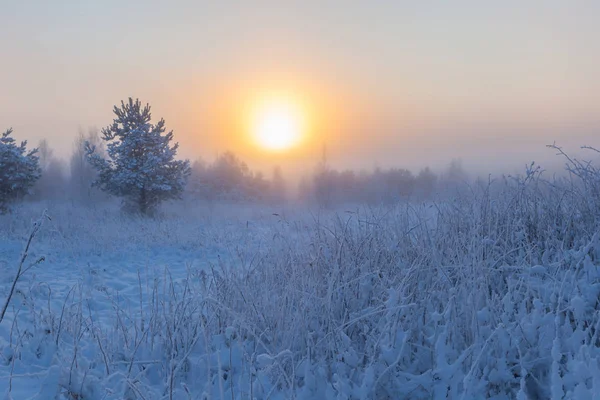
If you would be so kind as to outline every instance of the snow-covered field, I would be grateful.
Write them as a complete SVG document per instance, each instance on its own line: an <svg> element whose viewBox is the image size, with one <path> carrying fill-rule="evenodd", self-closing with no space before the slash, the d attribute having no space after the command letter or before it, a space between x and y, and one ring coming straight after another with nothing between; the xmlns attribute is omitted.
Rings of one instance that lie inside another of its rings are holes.
<svg viewBox="0 0 600 400"><path fill-rule="evenodd" d="M46 207L48 216L31 245L25 268L43 255L46 260L22 274L4 320L0 324L0 389L7 399L69 399L425 399L600 398L599 334L600 244L598 233L600 202L591 189L548 184L533 174L522 179L472 188L454 199L428 204L400 204L392 208L371 209L352 206L332 212L261 206L169 206L158 220L129 217L110 206L83 207L71 204L24 204L0 219L0 301L8 294L33 223Z"/></svg>

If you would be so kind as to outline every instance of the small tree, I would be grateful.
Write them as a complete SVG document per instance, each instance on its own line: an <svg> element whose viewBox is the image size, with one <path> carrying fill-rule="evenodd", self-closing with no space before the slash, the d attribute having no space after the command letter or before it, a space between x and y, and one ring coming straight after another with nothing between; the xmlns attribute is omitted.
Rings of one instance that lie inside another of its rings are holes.
<svg viewBox="0 0 600 400"><path fill-rule="evenodd" d="M141 101L129 99L128 103L121 102L121 107L114 106L115 117L113 124L102 130L103 139L106 143L107 160L96 153L93 145L86 143L87 159L98 172L98 177L93 184L110 194L124 198L126 207L131 210L135 210L145 215L151 214L162 201L181 198L190 170L189 161L175 160L178 144L169 145L173 138L173 131L165 133L165 122L162 118L156 125L151 123L150 105L142 106Z"/></svg>
<svg viewBox="0 0 600 400"><path fill-rule="evenodd" d="M13 129L9 129L0 136L0 212L6 212L10 203L21 198L26 195L39 177L41 173L37 153L37 149L26 151L27 141L22 141L19 147L11 136Z"/></svg>

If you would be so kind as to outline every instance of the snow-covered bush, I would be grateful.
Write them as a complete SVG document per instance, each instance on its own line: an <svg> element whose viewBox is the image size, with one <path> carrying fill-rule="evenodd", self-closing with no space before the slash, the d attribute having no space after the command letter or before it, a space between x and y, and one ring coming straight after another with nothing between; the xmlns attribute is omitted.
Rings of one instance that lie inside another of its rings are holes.
<svg viewBox="0 0 600 400"><path fill-rule="evenodd" d="M37 149L26 150L27 141L23 141L19 146L11 136L13 129L9 129L0 136L0 213L5 212L8 208L9 204L25 196L40 176L40 170L38 162Z"/></svg>
<svg viewBox="0 0 600 400"><path fill-rule="evenodd" d="M152 214L161 202L171 199L179 199L185 187L186 180L190 173L189 161L175 160L178 144L170 145L174 135L172 131L165 134L165 122L162 118L156 125L151 123L151 110L149 105L143 106L140 101L129 98L128 103L121 102L121 107L113 107L116 117L111 125L101 131L106 145L107 159L96 153L92 144L87 145L87 158L99 174L94 184L108 193L125 199L126 209L134 210L144 215Z"/></svg>

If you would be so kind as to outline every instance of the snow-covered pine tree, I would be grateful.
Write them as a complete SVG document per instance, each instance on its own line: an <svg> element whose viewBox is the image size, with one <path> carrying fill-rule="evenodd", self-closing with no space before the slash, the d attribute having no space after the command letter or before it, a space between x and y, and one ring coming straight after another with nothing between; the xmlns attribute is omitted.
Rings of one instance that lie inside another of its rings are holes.
<svg viewBox="0 0 600 400"><path fill-rule="evenodd" d="M173 138L173 131L165 134L165 122L162 118L156 125L151 123L151 109L149 105L142 106L141 101L130 98L126 104L122 101L120 107L113 107L116 117L111 125L102 130L102 138L106 143L106 151L108 158L104 158L95 152L95 146L86 143L87 159L98 172L98 177L93 184L110 194L124 198L125 207L145 215L152 214L162 201L180 198L191 170L188 160L175 160L178 144L169 145Z"/></svg>
<svg viewBox="0 0 600 400"><path fill-rule="evenodd" d="M11 136L13 129L9 129L0 136L0 213L7 211L9 204L21 198L26 195L39 177L41 173L37 154L38 150L33 148L28 153L26 149L27 141L23 141L19 146Z"/></svg>

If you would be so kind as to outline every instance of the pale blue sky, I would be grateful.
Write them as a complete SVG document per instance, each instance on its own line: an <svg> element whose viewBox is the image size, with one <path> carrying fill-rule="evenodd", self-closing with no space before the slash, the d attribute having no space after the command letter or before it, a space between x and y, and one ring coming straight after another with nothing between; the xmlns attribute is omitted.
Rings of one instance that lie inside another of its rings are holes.
<svg viewBox="0 0 600 400"><path fill-rule="evenodd" d="M521 164L531 159L548 159L544 144L556 140L574 148L581 144L599 144L600 110L600 2L594 1L356 1L255 1L251 2L153 1L0 1L0 128L14 126L17 138L28 138L33 144L45 136L60 155L67 155L78 126L104 126L112 122L111 106L130 95L153 104L154 116L163 116L178 138L185 156L202 155L209 158L231 144L215 123L214 107L240 86L256 88L294 85L311 88L309 97L327 97L331 107L341 109L338 134L323 133L333 162L346 166L443 164L453 157L462 157L476 167ZM268 165L271 159L248 153L249 161ZM295 163L309 162L296 157Z"/></svg>

